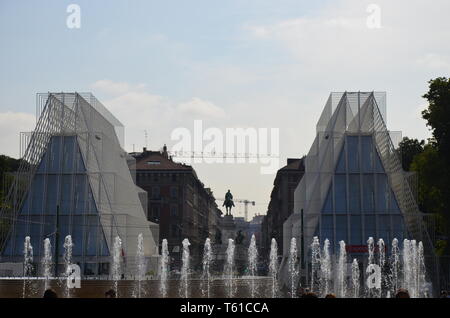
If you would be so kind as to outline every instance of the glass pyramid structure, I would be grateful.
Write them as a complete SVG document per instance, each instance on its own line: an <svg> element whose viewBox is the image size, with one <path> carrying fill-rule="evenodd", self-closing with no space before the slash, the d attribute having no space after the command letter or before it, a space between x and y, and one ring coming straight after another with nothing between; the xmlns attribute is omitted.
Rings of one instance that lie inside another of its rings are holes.
<svg viewBox="0 0 450 318"><path fill-rule="evenodd" d="M400 158L392 140L392 134L386 127L386 94L382 92L342 92L331 93L316 127L316 137L305 159L305 173L294 193L294 211L284 224L283 232L285 245L283 249L283 261L281 267L281 277L286 277L288 255L291 238L296 238L302 255L302 267L306 266L309 248L315 235L322 242L328 238L330 242L331 253L336 254L341 240L346 242L349 259L356 258L362 260L367 257L367 239L372 236L375 241L382 238L388 246L394 237L401 243L404 238L422 241L426 252L433 253L433 247L423 221L423 214L419 211L409 178L402 169Z"/></svg>
<svg viewBox="0 0 450 318"><path fill-rule="evenodd" d="M73 244L72 261L80 266L82 275L91 276L111 275L111 266L114 241L117 236L122 239L121 258L125 275L134 272L138 238L141 233L144 240L144 252L149 270L157 270L158 249L154 239L158 234L151 231L156 226L147 220L144 206L139 197L140 190L135 184L129 168L133 164L133 160L123 149L123 126L91 93L48 93L37 95L37 112L39 116L35 130L31 133L22 135L23 150L21 164L0 215L2 220L0 235L0 271L16 273L22 271L24 240L26 236L30 236L34 254L35 275L42 275L41 261L44 248L44 239L49 239L52 247L53 267L57 269L64 266L64 240L67 235L71 235ZM62 269L54 271L61 273Z"/></svg>

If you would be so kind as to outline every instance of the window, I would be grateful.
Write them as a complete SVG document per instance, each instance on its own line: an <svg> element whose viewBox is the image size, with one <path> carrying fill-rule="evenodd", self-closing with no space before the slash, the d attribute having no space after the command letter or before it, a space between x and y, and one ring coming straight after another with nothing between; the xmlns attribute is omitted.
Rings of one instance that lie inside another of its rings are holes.
<svg viewBox="0 0 450 318"><path fill-rule="evenodd" d="M160 217L160 206L158 205L152 205L151 214L154 219L158 219L159 221Z"/></svg>
<svg viewBox="0 0 450 318"><path fill-rule="evenodd" d="M178 205L171 205L170 210L170 216L173 217L177 217L178 215Z"/></svg>
<svg viewBox="0 0 450 318"><path fill-rule="evenodd" d="M178 196L178 187L174 186L173 185L170 189L170 194L172 198L177 198Z"/></svg>
<svg viewBox="0 0 450 318"><path fill-rule="evenodd" d="M160 197L160 187L158 186L153 186L152 189L152 199L159 199Z"/></svg>

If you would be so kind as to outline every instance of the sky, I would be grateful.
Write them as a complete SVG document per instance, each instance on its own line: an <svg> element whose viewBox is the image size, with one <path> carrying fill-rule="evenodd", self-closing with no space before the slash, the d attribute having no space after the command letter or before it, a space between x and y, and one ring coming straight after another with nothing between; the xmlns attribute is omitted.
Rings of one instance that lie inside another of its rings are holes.
<svg viewBox="0 0 450 318"><path fill-rule="evenodd" d="M228 128L279 128L280 169L288 158L301 157L307 153L315 137L315 125L331 91L387 91L387 122L389 130L400 131L406 136L423 139L431 136L420 114L427 102L421 97L427 90L427 81L438 76L450 76L450 18L450 0L370 0L304 1L300 0L156 1L103 1L12 1L0 0L0 153L19 157L19 133L33 130L36 120L35 105L37 92L70 91L91 92L125 125L125 149L130 152L145 147L156 151L166 143L169 149L177 142L170 137L176 128L184 127L193 132L194 120L203 120L203 128L216 128L224 132ZM250 214L265 214L276 174L261 174L261 164L219 164L193 163L199 177L218 197L223 197L228 188L236 198L256 201L255 207L250 207ZM67 7L74 3L80 7L80 28L69 28ZM242 215L244 208L239 203L236 213Z"/></svg>

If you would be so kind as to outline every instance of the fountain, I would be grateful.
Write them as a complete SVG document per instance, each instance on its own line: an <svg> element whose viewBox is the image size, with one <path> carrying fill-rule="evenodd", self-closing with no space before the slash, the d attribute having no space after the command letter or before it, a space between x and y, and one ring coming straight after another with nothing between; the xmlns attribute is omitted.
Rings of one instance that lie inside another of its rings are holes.
<svg viewBox="0 0 450 318"><path fill-rule="evenodd" d="M113 282L114 282L113 286L117 299L119 296L118 291L118 282L121 278L121 261L122 245L122 241L119 236L116 236L113 247L113 259L112 274Z"/></svg>
<svg viewBox="0 0 450 318"><path fill-rule="evenodd" d="M339 243L340 246L338 263L337 270L337 296L340 298L344 298L346 295L346 287L347 267L347 263L346 246L345 242L341 240Z"/></svg>
<svg viewBox="0 0 450 318"><path fill-rule="evenodd" d="M269 274L272 279L272 298L276 298L278 294L278 247L275 238L272 238L271 243L270 255L269 270Z"/></svg>
<svg viewBox="0 0 450 318"><path fill-rule="evenodd" d="M225 284L228 290L228 297L231 298L234 296L235 289L234 282L234 257L235 245L233 239L229 238L231 239L228 239L228 244L226 252L226 261L224 269L225 281L226 279Z"/></svg>
<svg viewBox="0 0 450 318"><path fill-rule="evenodd" d="M399 254L398 241L395 237L392 242L391 259L391 274L390 272L391 280L390 278L391 284L390 289L393 295L398 290L399 286L399 264L400 266Z"/></svg>
<svg viewBox="0 0 450 318"><path fill-rule="evenodd" d="M136 258L137 272L136 270L137 282L137 291L136 296L137 298L141 298L142 294L142 290L141 286L142 280L144 280L146 272L146 262L144 253L143 236L141 232L138 236L137 247Z"/></svg>
<svg viewBox="0 0 450 318"><path fill-rule="evenodd" d="M297 266L297 246L296 239L292 237L290 245L289 262L289 267L288 269L290 277L291 288L290 290L291 298L295 298L296 293L295 283L296 285L296 280L298 275Z"/></svg>
<svg viewBox="0 0 450 318"><path fill-rule="evenodd" d="M374 241L373 237L369 237L368 241L367 239L368 257L368 269L373 270L371 269L376 270L374 266L375 263L374 258ZM368 296L369 297L373 297L373 291L374 287L367 286L368 288L368 292L367 290Z"/></svg>
<svg viewBox="0 0 450 318"><path fill-rule="evenodd" d="M327 238L324 242L323 251L320 262L321 277L321 281L322 295L327 295L330 291L329 289L331 277L331 259L329 250L330 244L329 240Z"/></svg>
<svg viewBox="0 0 450 318"><path fill-rule="evenodd" d="M51 243L49 238L44 239L44 255L42 259L43 269L43 276L45 279L44 290L47 290L49 285L49 279L51 276L52 258L51 247Z"/></svg>
<svg viewBox="0 0 450 318"><path fill-rule="evenodd" d="M188 278L190 270L190 253L189 249L190 243L189 241L186 237L182 242L183 251L182 254L182 261L181 276L181 280L180 297L188 298L189 294L189 290L188 289L189 285Z"/></svg>
<svg viewBox="0 0 450 318"><path fill-rule="evenodd" d="M65 275L67 279L66 287L65 289L65 293L67 298L70 298L69 277L72 273L71 265L72 263L72 255L73 245L71 235L67 235L64 242L63 246L65 251L64 253L65 271Z"/></svg>
<svg viewBox="0 0 450 318"><path fill-rule="evenodd" d="M310 287L312 292L319 292L320 290L320 258L321 260L320 251L320 244L319 240L317 236L315 236L311 245L311 283Z"/></svg>
<svg viewBox="0 0 450 318"><path fill-rule="evenodd" d="M416 240L409 240L405 239L403 244L403 287L408 290L412 298L423 297L427 297L428 295L425 284L426 284L425 278L426 276L424 259L423 246L422 241L417 244Z"/></svg>
<svg viewBox="0 0 450 318"><path fill-rule="evenodd" d="M209 238L207 238L205 242L204 248L202 266L203 264L202 281L202 295L207 297L210 298L210 283L211 279L210 274L210 267L212 260L212 252L211 243Z"/></svg>
<svg viewBox="0 0 450 318"><path fill-rule="evenodd" d="M418 287L417 296L419 297L423 297L428 298L428 291L426 285L426 270L424 256L423 243L419 241L418 246L418 254L417 258L418 264Z"/></svg>
<svg viewBox="0 0 450 318"><path fill-rule="evenodd" d="M385 264L385 245L384 240L380 238L378 241L377 245L378 245L379 258L380 274L380 285L385 285L385 281L383 280L384 276L383 275ZM382 296L382 288L380 288L379 295L380 299Z"/></svg>
<svg viewBox="0 0 450 318"><path fill-rule="evenodd" d="M352 272L351 271L352 279L352 294L353 298L357 298L359 297L360 281L360 274L359 265L357 259L354 259L352 263L352 268L351 266Z"/></svg>
<svg viewBox="0 0 450 318"><path fill-rule="evenodd" d="M160 263L160 293L163 298L167 297L167 283L169 271L169 258L168 243L167 239L163 239L162 244L161 256Z"/></svg>
<svg viewBox="0 0 450 318"><path fill-rule="evenodd" d="M25 298L26 297L26 293L27 281L32 274L33 270L33 248L31 244L31 240L29 236L25 236L24 247L24 273L23 288L22 297Z"/></svg>
<svg viewBox="0 0 450 318"><path fill-rule="evenodd" d="M255 298L256 294L255 285L255 277L257 274L257 262L258 254L257 250L256 243L255 235L253 234L251 238L250 244L248 250L248 258L249 274L251 278L250 282L251 290L251 298Z"/></svg>
<svg viewBox="0 0 450 318"><path fill-rule="evenodd" d="M403 245L403 287L409 291L411 296L413 296L415 288L414 284L415 270L414 258L412 254L413 250L412 246L412 242L416 242L405 239Z"/></svg>
<svg viewBox="0 0 450 318"><path fill-rule="evenodd" d="M322 250L318 236L314 237L311 244L311 267L306 274L310 284L303 287L323 297L334 291L339 298L350 297L392 297L400 287L405 288L413 298L429 296L429 284L426 280L426 273L423 243L413 240L404 240L401 252L397 238L392 241L392 249L389 255L383 238L376 241L371 237L367 240L367 264L357 254L348 265L346 245L344 241L339 241L339 248L336 256L330 254L330 241L325 239ZM269 270L267 278L258 277L258 253L255 236L253 234L248 249L248 273L240 279L247 283L240 285L236 275L235 242L229 238L222 279L212 279L211 270L213 255L211 240L207 238L204 245L201 277L199 289L192 289L190 262L190 243L188 239L183 240L181 275L179 281L179 296L184 298L193 297L211 297L215 287L220 287L224 283L226 297L233 297L237 294L241 297L258 297L264 285L264 296L280 297L278 282L278 248L276 240L272 238L269 259ZM119 236L115 237L111 255L111 277L117 297L122 296L144 297L146 292L145 288L146 262L143 235L139 234L137 238L137 247L135 259L135 267L131 267L134 272L134 280L131 285L124 283L120 290L118 284L124 270L122 266L123 258L122 242ZM291 238L289 254L286 260L286 284L287 290L285 296L295 298L299 287L299 268L297 244L296 238ZM23 281L19 280L18 296L27 297L34 295L33 264L33 249L28 235L24 240ZM146 285L159 287L161 297L168 297L169 279L169 265L170 261L167 240L163 239L160 262L160 280L155 282L149 280ZM40 287L49 288L52 275L52 249L50 238L45 238L44 243L43 254L41 259L42 275L35 280ZM64 261L68 283L74 266L72 237L68 234L64 241ZM75 291L67 285L58 284L56 288L67 297L71 297L70 292L80 297L80 290ZM363 286L361 272L367 273ZM364 263L365 269L359 268ZM91 285L86 281L85 286ZM356 253L362 253L358 249Z"/></svg>

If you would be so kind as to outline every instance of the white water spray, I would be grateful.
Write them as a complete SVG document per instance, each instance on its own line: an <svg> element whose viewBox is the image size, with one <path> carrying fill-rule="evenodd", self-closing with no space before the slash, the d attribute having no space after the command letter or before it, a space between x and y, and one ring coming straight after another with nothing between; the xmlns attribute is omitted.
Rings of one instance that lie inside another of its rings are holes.
<svg viewBox="0 0 450 318"><path fill-rule="evenodd" d="M182 254L182 263L181 276L181 280L180 297L188 298L189 294L189 288L188 281L190 270L190 253L189 249L190 243L189 241L186 237L182 242L183 251Z"/></svg>
<svg viewBox="0 0 450 318"><path fill-rule="evenodd" d="M161 254L160 265L160 293L163 298L167 297L167 286L168 282L169 264L169 257L168 244L167 239L163 239L162 244Z"/></svg>
<svg viewBox="0 0 450 318"><path fill-rule="evenodd" d="M272 298L276 298L278 294L278 247L275 238L272 238L271 243L270 256L269 254L270 259L269 266L269 274L272 279Z"/></svg>
<svg viewBox="0 0 450 318"><path fill-rule="evenodd" d="M224 270L225 278L226 282L225 283L228 290L228 297L231 298L234 296L235 288L234 283L235 285L234 278L234 257L235 245L233 240L232 239L228 239L228 244L226 252L226 261Z"/></svg>
<svg viewBox="0 0 450 318"><path fill-rule="evenodd" d="M296 238L292 238L291 241L290 246L290 250L288 263L289 267L288 269L290 277L291 291L290 289L291 297L291 298L295 298L296 292L295 284L296 284L298 274L297 265L297 245Z"/></svg>
<svg viewBox="0 0 450 318"><path fill-rule="evenodd" d="M43 269L43 275L45 279L44 290L47 290L49 285L49 280L51 276L52 262L52 260L51 243L49 238L44 239L44 255L42 259Z"/></svg>
<svg viewBox="0 0 450 318"><path fill-rule="evenodd" d="M203 259L202 263L203 267L202 278L202 295L207 297L210 298L210 284L211 282L210 267L212 260L212 252L211 243L209 238L207 238L205 242L203 254Z"/></svg>

